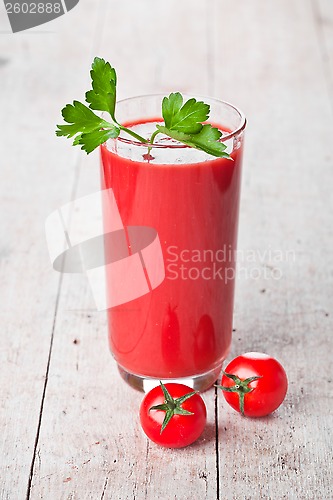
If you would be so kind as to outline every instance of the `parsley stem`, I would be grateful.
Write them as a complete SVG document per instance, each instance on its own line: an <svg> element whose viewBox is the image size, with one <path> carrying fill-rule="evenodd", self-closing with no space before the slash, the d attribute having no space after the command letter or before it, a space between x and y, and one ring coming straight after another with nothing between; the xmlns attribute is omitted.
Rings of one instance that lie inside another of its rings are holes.
<svg viewBox="0 0 333 500"><path fill-rule="evenodd" d="M148 155L150 155L152 148L153 143L155 138L158 133L160 133L160 131L159 130L155 130L151 136L149 143L148 150Z"/></svg>
<svg viewBox="0 0 333 500"><path fill-rule="evenodd" d="M151 137L149 142L151 143L149 144L153 144L155 138L158 133L160 133L160 132L159 130L155 130Z"/></svg>
<svg viewBox="0 0 333 500"><path fill-rule="evenodd" d="M127 128L120 125L120 129L127 133L138 140L142 143L147 143L148 141L148 140L139 135L133 131Z"/></svg>

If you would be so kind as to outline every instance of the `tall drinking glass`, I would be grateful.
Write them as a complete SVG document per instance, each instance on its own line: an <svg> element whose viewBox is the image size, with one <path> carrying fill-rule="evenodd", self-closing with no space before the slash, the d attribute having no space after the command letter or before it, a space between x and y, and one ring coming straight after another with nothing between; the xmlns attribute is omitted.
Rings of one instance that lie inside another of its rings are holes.
<svg viewBox="0 0 333 500"><path fill-rule="evenodd" d="M180 381L199 390L205 390L217 379L231 343L235 278L235 258L237 238L244 129L247 123L242 113L232 105L213 99L196 97L211 106L209 122L223 131L223 140L232 159L216 158L160 135L156 137L156 143L149 152L147 146L128 136L110 140L101 147L101 189L111 189L124 227L123 237L127 255L132 258L137 253L142 272L142 278L147 287L133 296L124 293L125 300L107 309L110 348L123 378L134 387L147 390L160 381ZM122 100L117 105L118 120L142 136L150 136L161 116L161 95L151 95ZM106 271L108 295L117 294L122 287L133 290L141 287L134 272L132 286L124 275L124 281L116 280ZM157 259L156 254L138 251L152 242L159 246L161 259ZM112 212L104 205L103 214L105 227L112 227ZM105 240L106 262L113 251L114 239ZM159 284L154 287L150 281L153 275L160 277ZM141 227L143 236L138 244L137 238Z"/></svg>

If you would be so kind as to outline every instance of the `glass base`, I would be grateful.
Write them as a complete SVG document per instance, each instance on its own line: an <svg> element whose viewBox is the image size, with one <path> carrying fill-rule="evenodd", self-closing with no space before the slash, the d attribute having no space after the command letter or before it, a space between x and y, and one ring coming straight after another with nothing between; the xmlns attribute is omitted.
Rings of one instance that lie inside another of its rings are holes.
<svg viewBox="0 0 333 500"><path fill-rule="evenodd" d="M160 379L164 384L174 382L184 384L198 391L202 392L210 388L219 377L222 369L222 365L210 371L203 374L181 378L170 378L162 379L150 377L139 376L126 371L125 369L118 365L118 369L121 376L125 382L135 389L147 393L153 388L159 385Z"/></svg>

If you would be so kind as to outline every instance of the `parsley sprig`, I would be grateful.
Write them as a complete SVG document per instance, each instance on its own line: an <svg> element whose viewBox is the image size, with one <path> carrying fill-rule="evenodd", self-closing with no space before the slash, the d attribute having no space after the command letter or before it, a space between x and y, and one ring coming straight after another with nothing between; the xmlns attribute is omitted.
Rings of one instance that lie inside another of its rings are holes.
<svg viewBox="0 0 333 500"><path fill-rule="evenodd" d="M140 142L146 143L150 150L157 135L161 133L191 147L202 150L211 155L218 157L231 158L226 152L226 145L221 142L222 131L205 122L209 119L210 105L192 98L184 103L182 95L178 92L172 93L162 101L162 116L165 124L156 124L156 129L149 140L120 124L115 117L117 76L115 70L110 63L101 58L95 57L90 72L92 83L92 89L85 93L85 99L89 106L75 100L72 104L67 104L62 110L62 115L66 124L57 125L56 135L74 138L73 145L78 145L88 154L100 145L104 143L110 138L117 138L122 130ZM112 120L108 121L96 114L91 110L107 112Z"/></svg>

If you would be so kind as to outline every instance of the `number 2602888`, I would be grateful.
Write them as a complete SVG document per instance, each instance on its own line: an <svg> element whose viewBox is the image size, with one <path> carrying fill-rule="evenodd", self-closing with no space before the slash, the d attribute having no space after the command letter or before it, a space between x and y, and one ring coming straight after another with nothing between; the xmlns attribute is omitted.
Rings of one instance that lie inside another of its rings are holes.
<svg viewBox="0 0 333 500"><path fill-rule="evenodd" d="M8 14L16 14L20 13L27 14L25 13L34 14L40 14L45 13L49 14L51 13L60 14L62 11L60 3L44 3L24 2L22 3L6 3L5 6Z"/></svg>

